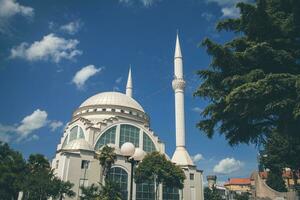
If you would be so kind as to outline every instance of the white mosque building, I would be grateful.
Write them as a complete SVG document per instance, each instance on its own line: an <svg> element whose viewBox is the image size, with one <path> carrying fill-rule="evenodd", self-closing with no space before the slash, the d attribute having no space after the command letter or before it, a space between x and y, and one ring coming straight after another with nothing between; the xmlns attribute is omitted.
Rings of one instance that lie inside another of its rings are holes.
<svg viewBox="0 0 300 200"><path fill-rule="evenodd" d="M74 111L71 121L67 124L60 142L57 147L56 154L52 162L52 167L57 176L63 180L72 182L74 185L73 189L77 196L72 199L78 199L81 194L80 186L88 186L94 183L100 182L101 172L101 166L95 156L104 145L109 144L115 147L117 158L110 172L109 178L118 183L122 191L123 199L128 200L130 195L131 173L131 164L126 161L126 157L121 153L120 149L123 144L128 142L132 143L135 147L147 153L154 151L158 151L166 155L164 143L160 140L158 134L154 133L149 126L150 122L148 116L141 105L133 98L132 94L133 88L132 83L131 70L130 69L125 94L118 92L105 92L99 93L87 99ZM176 149L172 157L171 161L182 168L186 176L184 184L184 189L180 190L161 185L159 188L159 199L168 200L203 200L203 178L202 171L197 169L190 156L185 146L185 139L184 94L185 83L183 73L183 62L178 35L177 34L174 61L174 79L172 83L175 95L175 113L176 135ZM154 199L154 184L141 183L137 184L133 183L132 196L132 200L150 200Z"/></svg>

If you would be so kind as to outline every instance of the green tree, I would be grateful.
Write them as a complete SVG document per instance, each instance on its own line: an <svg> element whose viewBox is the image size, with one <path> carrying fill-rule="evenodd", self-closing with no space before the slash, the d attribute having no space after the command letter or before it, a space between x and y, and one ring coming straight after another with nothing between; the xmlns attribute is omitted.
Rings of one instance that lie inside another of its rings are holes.
<svg viewBox="0 0 300 200"><path fill-rule="evenodd" d="M103 185L101 186L100 195L100 199L103 200L121 200L122 198L122 196L120 190L121 190L118 185L114 182L109 180L106 180L105 185Z"/></svg>
<svg viewBox="0 0 300 200"><path fill-rule="evenodd" d="M209 39L205 39L202 44L206 47L208 53L212 58L210 69L197 71L203 81L194 95L208 99L209 103L202 113L203 119L196 125L210 137L216 132L223 134L231 145L242 143L253 143L258 144L275 131L283 135L288 135L299 140L300 136L298 132L300 128L300 49L300 0L257 0L254 4L240 3L236 6L240 9L241 17L234 19L224 19L217 24L217 30L232 32L236 34L233 39L223 44L218 44Z"/></svg>
<svg viewBox="0 0 300 200"><path fill-rule="evenodd" d="M27 175L24 182L25 184L23 190L24 194L24 198L30 200L46 200L51 197L52 193L53 192L51 183L52 177L54 177L53 173L51 170L50 165L48 161L43 155L39 154L32 154L34 155L30 155L27 165Z"/></svg>
<svg viewBox="0 0 300 200"><path fill-rule="evenodd" d="M110 147L106 145L101 149L99 156L98 157L99 162L102 167L102 181L106 179L105 178L108 174L110 170L116 159L116 153L113 151L116 150L112 147Z"/></svg>
<svg viewBox="0 0 300 200"><path fill-rule="evenodd" d="M83 200L98 200L100 197L100 188L99 186L95 184L91 184L91 185L87 187L83 187L83 186L79 189L81 189L81 195L80 199Z"/></svg>
<svg viewBox="0 0 300 200"><path fill-rule="evenodd" d="M58 199L62 200L66 196L71 197L75 197L75 192L72 191L73 184L69 182L65 182L59 179L54 175L53 171L50 166L49 162L43 155L39 154L33 154L29 157L27 165L26 174L24 179L23 190L25 200L46 200L51 197L54 199Z"/></svg>
<svg viewBox="0 0 300 200"><path fill-rule="evenodd" d="M135 170L135 174L134 178L137 183L150 182L154 180L155 186L156 184L156 188L155 195L157 200L158 198L158 189L160 184L162 183L167 186L171 188L173 187L175 188L182 189L185 178L185 174L179 166L177 166L170 161L166 159L165 155L161 154L158 152L153 152L151 153L146 155L145 157Z"/></svg>
<svg viewBox="0 0 300 200"><path fill-rule="evenodd" d="M25 174L25 170L26 166L25 161L20 153L10 148L8 144L0 142L0 199L5 200L16 200L18 196L19 190L20 192L22 188L22 184Z"/></svg>
<svg viewBox="0 0 300 200"><path fill-rule="evenodd" d="M92 186L85 187L81 187L82 193L82 194L80 198L82 200L122 200L119 186L115 183L111 181L107 180L106 179L105 185L99 184L100 185L94 184L90 185Z"/></svg>
<svg viewBox="0 0 300 200"><path fill-rule="evenodd" d="M266 184L273 189L279 192L287 192L286 186L284 181L282 177L282 171L280 170L281 171L275 170L269 172L267 177Z"/></svg>
<svg viewBox="0 0 300 200"><path fill-rule="evenodd" d="M63 200L66 196L71 198L75 196L76 194L72 189L74 185L73 183L69 182L70 181L65 182L56 177L55 176L51 182L53 190L52 193L52 197L55 199Z"/></svg>
<svg viewBox="0 0 300 200"><path fill-rule="evenodd" d="M249 194L245 192L244 192L240 194L235 193L237 194L235 194L235 199L238 200L249 200Z"/></svg>
<svg viewBox="0 0 300 200"><path fill-rule="evenodd" d="M211 188L205 187L204 190L204 200L222 200L222 197L221 196L215 188L209 189Z"/></svg>

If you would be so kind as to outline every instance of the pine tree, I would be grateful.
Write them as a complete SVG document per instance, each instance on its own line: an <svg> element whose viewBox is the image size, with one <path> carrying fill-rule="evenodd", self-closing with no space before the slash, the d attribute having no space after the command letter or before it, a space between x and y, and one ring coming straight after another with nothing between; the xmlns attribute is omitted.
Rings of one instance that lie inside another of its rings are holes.
<svg viewBox="0 0 300 200"><path fill-rule="evenodd" d="M198 73L203 81L194 95L210 100L208 105L202 113L204 118L196 125L210 138L217 132L225 136L230 145L235 145L241 143L252 143L259 144L274 131L284 135L289 135L299 141L300 137L298 133L300 126L300 13L300 0L257 0L255 4L241 3L236 4L242 14L239 18L220 21L217 25L218 31L229 31L236 34L234 38L224 44L218 44L209 39L205 39L203 43L212 59L209 69L199 71Z"/></svg>

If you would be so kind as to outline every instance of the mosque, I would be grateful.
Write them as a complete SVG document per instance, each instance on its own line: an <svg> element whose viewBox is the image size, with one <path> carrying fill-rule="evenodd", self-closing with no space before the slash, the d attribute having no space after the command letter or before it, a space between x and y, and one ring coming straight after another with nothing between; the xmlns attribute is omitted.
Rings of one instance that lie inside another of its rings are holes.
<svg viewBox="0 0 300 200"><path fill-rule="evenodd" d="M105 92L99 93L85 100L73 113L71 121L66 126L52 163L55 174L63 180L72 182L74 185L73 189L77 196L72 199L79 199L81 192L80 186L88 186L94 183L99 183L102 176L101 166L95 156L101 147L105 145L112 145L115 149L117 158L110 172L109 178L116 182L120 186L123 198L125 200L130 199L131 171L131 165L121 151L121 145L131 143L136 147L136 152L140 151L147 153L154 151L158 151L168 157L165 152L165 144L160 140L158 135L151 130L149 117L146 113L143 108L132 96L133 90L131 70L129 72L125 94L118 92ZM174 61L174 78L172 85L175 95L175 116L176 138L176 149L172 157L171 161L182 168L186 176L183 189L179 190L174 188L170 188L164 185L160 185L158 189L159 193L159 199L168 200L203 200L203 178L202 171L197 169L190 156L186 148L185 141L184 91L185 85L183 73L183 60L178 36L177 34ZM154 184L139 183L137 184L133 182L132 195L132 200L150 200L154 199Z"/></svg>

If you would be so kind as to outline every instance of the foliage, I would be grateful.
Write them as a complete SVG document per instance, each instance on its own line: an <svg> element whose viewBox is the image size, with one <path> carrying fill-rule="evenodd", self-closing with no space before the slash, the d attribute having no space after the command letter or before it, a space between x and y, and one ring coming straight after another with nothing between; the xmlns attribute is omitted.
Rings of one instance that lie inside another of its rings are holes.
<svg viewBox="0 0 300 200"><path fill-rule="evenodd" d="M260 162L267 168L274 172L282 172L283 169L289 167L292 171L292 172L295 183L297 183L297 177L296 173L300 168L300 140L296 140L289 136L283 136L275 132L271 134L271 135L266 141L265 146L264 144L264 149L262 152L263 156L261 156Z"/></svg>
<svg viewBox="0 0 300 200"><path fill-rule="evenodd" d="M100 187L98 185L94 184L91 185L87 187L83 187L83 186L79 189L81 189L81 195L80 199L83 200L98 200L100 195Z"/></svg>
<svg viewBox="0 0 300 200"><path fill-rule="evenodd" d="M222 198L220 194L218 193L217 189L213 188L211 189L207 187L205 187L204 190L204 200L221 200Z"/></svg>
<svg viewBox="0 0 300 200"><path fill-rule="evenodd" d="M8 144L0 142L0 199L4 200L8 200L17 199L18 195L18 193L21 189L23 181L25 174L25 161L20 153L11 149L8 145Z"/></svg>
<svg viewBox="0 0 300 200"><path fill-rule="evenodd" d="M69 182L65 182L55 177L48 161L43 155L38 154L30 155L27 164L20 153L11 149L8 144L0 142L0 199L7 200L17 200L19 191L23 191L23 200L46 200L51 197L54 199L62 199L66 196L71 197L75 196L75 194L72 190L73 185Z"/></svg>
<svg viewBox="0 0 300 200"><path fill-rule="evenodd" d="M279 192L287 192L286 186L284 181L282 177L282 171L278 171L274 170L272 172L271 170L268 174L266 182L268 186L275 190Z"/></svg>
<svg viewBox="0 0 300 200"><path fill-rule="evenodd" d="M257 0L255 4L240 3L236 6L240 9L241 17L234 19L225 19L217 24L217 29L236 33L236 37L224 44L218 44L209 39L205 39L202 44L207 48L207 52L212 58L210 69L201 70L197 72L203 81L194 95L207 99L210 103L202 113L203 118L197 125L208 137L212 137L216 131L223 134L231 145L242 143L252 143L259 144L271 133L275 131L283 135L288 135L299 140L300 116L300 46L300 0Z"/></svg>
<svg viewBox="0 0 300 200"><path fill-rule="evenodd" d="M113 151L116 150L112 147L110 147L106 145L101 149L99 156L98 157L100 164L102 167L102 173L104 177L106 177L115 161L116 157L116 153Z"/></svg>
<svg viewBox="0 0 300 200"><path fill-rule="evenodd" d="M64 195L71 197L75 196L75 194L72 190L73 184L69 182L64 182L54 176L54 174L47 159L43 155L39 154L34 154L29 157L27 165L27 175L25 176L25 180L23 186L24 200L46 200L51 197L55 199L63 199Z"/></svg>
<svg viewBox="0 0 300 200"><path fill-rule="evenodd" d="M292 169L296 170L300 169L300 140L296 140L293 138L289 136L283 136L275 132L270 135L270 136L266 141L264 147L264 149L261 153L266 155L261 157L261 161L264 165L265 167L270 169L271 170L281 170L284 168L288 167Z"/></svg>
<svg viewBox="0 0 300 200"><path fill-rule="evenodd" d="M98 184L100 185L92 184L91 186L85 187L81 187L82 193L81 197L79 198L82 200L121 200L121 196L120 189L117 184L111 181L107 180L104 185Z"/></svg>
<svg viewBox="0 0 300 200"><path fill-rule="evenodd" d="M105 200L120 200L121 198L120 187L119 189L118 185L106 178L109 173L110 170L116 159L116 156L115 149L106 145L101 149L101 150L97 158L98 158L99 162L102 167L102 176L101 181L105 180L104 184L100 183L99 185L93 184L91 186L87 187L81 187L82 191L82 195L81 199L84 200L100 200L98 199Z"/></svg>
<svg viewBox="0 0 300 200"><path fill-rule="evenodd" d="M171 187L182 189L185 177L185 175L181 168L177 166L170 161L166 159L165 155L161 154L158 152L153 152L151 153L146 155L142 162L140 163L135 171L135 175L134 178L137 183L148 182L154 181L157 189L160 184L162 183L167 186L173 188ZM158 189L156 191L156 196L157 196Z"/></svg>
<svg viewBox="0 0 300 200"><path fill-rule="evenodd" d="M103 200L121 200L122 198L122 196L120 192L119 191L121 190L117 184L112 181L106 180L104 187L103 185L101 186L100 195L100 199Z"/></svg>
<svg viewBox="0 0 300 200"><path fill-rule="evenodd" d="M235 194L235 199L238 200L249 200L250 198L249 199L249 194L244 192L240 194Z"/></svg>
<svg viewBox="0 0 300 200"><path fill-rule="evenodd" d="M56 177L54 177L52 181L52 185L53 191L52 190L53 198L56 199L62 200L66 196L71 198L75 196L76 194L72 189L72 187L75 185L68 181L66 182L62 181Z"/></svg>

